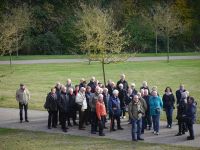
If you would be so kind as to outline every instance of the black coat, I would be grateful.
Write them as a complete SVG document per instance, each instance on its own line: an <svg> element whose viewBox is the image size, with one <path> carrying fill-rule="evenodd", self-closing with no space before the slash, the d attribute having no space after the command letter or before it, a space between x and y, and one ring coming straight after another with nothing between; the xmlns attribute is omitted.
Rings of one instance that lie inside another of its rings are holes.
<svg viewBox="0 0 200 150"><path fill-rule="evenodd" d="M60 112L67 113L69 112L69 98L66 94L66 93L61 92L60 98L59 101L59 108Z"/></svg>
<svg viewBox="0 0 200 150"><path fill-rule="evenodd" d="M149 102L150 96L148 95L146 96L141 97L145 100L145 101L147 105L146 115L150 115L150 100Z"/></svg>
<svg viewBox="0 0 200 150"><path fill-rule="evenodd" d="M57 95L56 94L52 94L51 92L47 94L46 101L44 105L44 108L48 110L49 111L57 111L58 109L57 99Z"/></svg>
<svg viewBox="0 0 200 150"><path fill-rule="evenodd" d="M163 97L162 101L163 99L163 108L167 109L168 108L174 108L175 99L173 94L167 95L168 94L164 94Z"/></svg>
<svg viewBox="0 0 200 150"><path fill-rule="evenodd" d="M69 92L67 95L69 99L69 103L70 111L72 109L76 109L76 104L75 99L76 97L74 93L71 95Z"/></svg>
<svg viewBox="0 0 200 150"><path fill-rule="evenodd" d="M120 106L121 108L125 107L126 94L126 90L122 89L121 90L120 88L118 97L120 101Z"/></svg>
<svg viewBox="0 0 200 150"><path fill-rule="evenodd" d="M184 90L181 92L180 89L176 91L176 95L177 103L178 105L181 99L181 93L187 91L185 90Z"/></svg>
<svg viewBox="0 0 200 150"><path fill-rule="evenodd" d="M184 99L181 99L177 108L177 119L179 120L183 119L183 116L186 115L187 103L186 104Z"/></svg>
<svg viewBox="0 0 200 150"><path fill-rule="evenodd" d="M117 83L117 87L119 91L119 84L123 84L123 89L127 91L128 91L129 85L128 87L128 83L125 79L124 81L119 80Z"/></svg>

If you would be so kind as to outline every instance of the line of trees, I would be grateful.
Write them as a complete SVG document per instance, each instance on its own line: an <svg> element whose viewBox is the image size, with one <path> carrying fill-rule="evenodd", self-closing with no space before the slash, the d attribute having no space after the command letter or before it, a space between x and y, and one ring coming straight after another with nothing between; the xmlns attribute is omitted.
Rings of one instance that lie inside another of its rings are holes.
<svg viewBox="0 0 200 150"><path fill-rule="evenodd" d="M101 55L108 55L110 45L116 44L116 49L119 49L120 42L113 39L107 35L120 34L125 44L120 47L120 52L135 52L139 51L146 52L173 52L200 51L200 0L195 0L191 1L187 0L167 0L163 1L155 0L55 0L38 0L34 1L16 0L3 0L0 4L0 50L1 54L12 54L13 52L21 54L81 54L86 53L83 49L94 51L104 51ZM102 10L109 16L111 16L110 22L105 22L99 18L100 22L92 22L93 28L88 28L88 32L92 32L89 30L97 30L96 35L82 34L86 31L86 27L82 24L79 12L84 8L80 5L84 3L89 8L93 8L90 6L98 6L98 11L91 13L87 13L86 17L95 17L95 13ZM89 47L83 46L85 39L91 44ZM113 33L107 34L106 29L112 28ZM98 37L98 32L105 33L103 37ZM104 48L102 48L102 43L104 43ZM94 47L98 47L98 49L94 49Z"/></svg>

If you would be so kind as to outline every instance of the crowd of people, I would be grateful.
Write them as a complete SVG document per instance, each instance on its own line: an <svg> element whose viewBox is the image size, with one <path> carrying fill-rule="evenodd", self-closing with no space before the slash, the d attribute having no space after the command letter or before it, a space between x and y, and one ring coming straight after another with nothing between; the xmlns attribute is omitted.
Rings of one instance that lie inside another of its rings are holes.
<svg viewBox="0 0 200 150"><path fill-rule="evenodd" d="M81 79L79 84L74 86L73 87L72 82L69 78L65 86L58 82L47 95L44 107L48 112L48 129L55 128L60 124L63 132L66 132L72 126L78 126L78 130L85 130L86 126L90 125L91 129L90 130L91 134L99 134L99 136L105 136L104 129L110 128L110 131L123 130L121 123L121 119L125 119L128 116L128 120L132 127L132 131L131 133L133 141L144 140L141 135L146 130L152 130L154 135L159 135L160 124L160 117L162 110L166 112L167 124L166 128L172 128L173 116L173 112L176 105L177 109L178 130L177 137L189 131L188 141L195 139L193 125L196 119L196 103L193 97L189 96L189 92L185 89L182 83L174 95L170 87L166 87L164 95L161 97L157 90L157 86L153 86L150 90L146 81L143 81L142 85L137 92L135 83L131 83L129 86L123 73L116 85L114 81L108 80L108 84L105 86L93 77L91 79L88 84L85 79ZM28 123L27 113L28 103L26 99L30 99L30 94L23 84L20 84L20 88L16 93L16 98L19 103L20 113L20 123L23 119L22 114L23 106L25 110L25 119ZM106 128L106 122L110 119L110 126ZM77 119L77 111L78 115L79 119ZM127 111L128 115L125 115Z"/></svg>

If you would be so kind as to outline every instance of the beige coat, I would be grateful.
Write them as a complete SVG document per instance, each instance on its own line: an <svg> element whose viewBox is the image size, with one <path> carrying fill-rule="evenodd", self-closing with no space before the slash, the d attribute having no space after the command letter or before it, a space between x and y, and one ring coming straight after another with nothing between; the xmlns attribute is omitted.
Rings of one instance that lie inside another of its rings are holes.
<svg viewBox="0 0 200 150"><path fill-rule="evenodd" d="M29 104L28 103L30 99L30 94L28 90L29 89L21 90L23 89L18 89L16 92L16 99L19 103L27 105L25 104Z"/></svg>

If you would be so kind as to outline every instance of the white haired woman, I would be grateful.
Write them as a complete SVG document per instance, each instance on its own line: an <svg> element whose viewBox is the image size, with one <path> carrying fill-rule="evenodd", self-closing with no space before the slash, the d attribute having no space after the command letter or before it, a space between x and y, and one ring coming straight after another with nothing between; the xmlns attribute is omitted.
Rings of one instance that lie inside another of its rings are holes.
<svg viewBox="0 0 200 150"><path fill-rule="evenodd" d="M114 125L114 120L117 120L117 126L118 130L123 130L123 129L120 124L120 113L121 115L120 101L118 97L119 92L118 90L114 90L113 92L113 96L110 97L109 102L109 111L111 118L111 124L110 128L111 126L110 130L112 131L116 131L115 127L114 129L115 123Z"/></svg>

